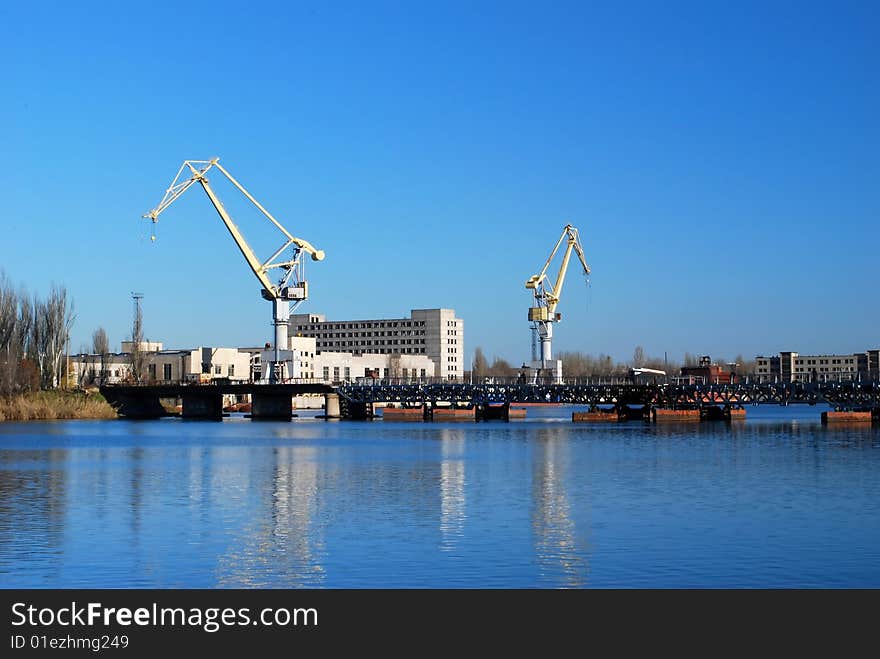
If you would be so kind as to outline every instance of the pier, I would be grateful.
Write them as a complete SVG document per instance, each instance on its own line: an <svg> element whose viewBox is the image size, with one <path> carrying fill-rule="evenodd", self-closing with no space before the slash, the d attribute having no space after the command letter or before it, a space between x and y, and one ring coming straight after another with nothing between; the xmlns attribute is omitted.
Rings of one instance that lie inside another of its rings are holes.
<svg viewBox="0 0 880 659"><path fill-rule="evenodd" d="M292 415L291 397L307 394L324 396L324 418L372 419L379 407L386 407L386 418L437 420L445 419L479 420L521 418L517 405L549 404L587 406L587 412L574 412L572 421L584 422L640 419L659 422L666 420L732 420L744 418L749 405L827 404L833 408L822 415L822 422L880 422L880 382L786 383L750 383L695 385L671 384L510 384L424 383L398 383L378 382L337 385L311 381L285 384L192 384L101 387L101 393L126 418L155 418L171 415L161 403L163 398L181 401L181 417L191 419L221 419L223 395L250 396L252 419L290 419Z"/></svg>

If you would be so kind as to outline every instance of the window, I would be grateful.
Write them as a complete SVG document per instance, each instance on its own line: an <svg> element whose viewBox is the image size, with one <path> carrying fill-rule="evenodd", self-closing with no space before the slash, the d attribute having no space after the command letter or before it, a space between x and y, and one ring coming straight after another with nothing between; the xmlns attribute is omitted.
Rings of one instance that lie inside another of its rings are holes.
<svg viewBox="0 0 880 659"><path fill-rule="evenodd" d="M403 368L402 371L402 375L404 378L408 377L408 370L407 368Z"/></svg>
<svg viewBox="0 0 880 659"><path fill-rule="evenodd" d="M422 368L420 371L420 376L421 378L425 378L426 376L426 369Z"/></svg>
<svg viewBox="0 0 880 659"><path fill-rule="evenodd" d="M335 381L339 381L339 377L340 373L339 367L333 367L333 380Z"/></svg>
<svg viewBox="0 0 880 659"><path fill-rule="evenodd" d="M235 375L235 369L234 364L230 364L228 367L228 376L232 377L233 376Z"/></svg>
<svg viewBox="0 0 880 659"><path fill-rule="evenodd" d="M350 380L350 367L346 366L345 368L344 366L344 378L346 381Z"/></svg>
<svg viewBox="0 0 880 659"><path fill-rule="evenodd" d="M219 375L223 374L222 373L222 365L220 364L216 364L214 368L214 374Z"/></svg>
<svg viewBox="0 0 880 659"><path fill-rule="evenodd" d="M329 367L324 365L323 370L323 378L324 382L329 380Z"/></svg>
<svg viewBox="0 0 880 659"><path fill-rule="evenodd" d="M156 371L157 373L156 364L152 363L148 365L148 369L149 377L154 380L156 379Z"/></svg>
<svg viewBox="0 0 880 659"><path fill-rule="evenodd" d="M169 362L163 365L163 379L169 382L172 378L172 366Z"/></svg>

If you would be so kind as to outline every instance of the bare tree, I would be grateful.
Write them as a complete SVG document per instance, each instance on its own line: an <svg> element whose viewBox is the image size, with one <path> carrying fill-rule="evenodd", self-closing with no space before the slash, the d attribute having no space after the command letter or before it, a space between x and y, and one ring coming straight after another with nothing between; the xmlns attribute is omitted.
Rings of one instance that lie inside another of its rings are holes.
<svg viewBox="0 0 880 659"><path fill-rule="evenodd" d="M140 305L136 305L132 329L132 345L130 354L131 374L135 382L139 384L144 381L146 374L146 355L142 345L144 341L142 315Z"/></svg>
<svg viewBox="0 0 880 659"><path fill-rule="evenodd" d="M105 379L105 371L106 359L110 352L108 336L105 329L99 326L93 333L92 338L92 350L93 354L100 355L100 365L99 374L100 382L103 383Z"/></svg>
<svg viewBox="0 0 880 659"><path fill-rule="evenodd" d="M0 392L9 393L36 387L51 388L59 386L66 370L63 363L64 353L74 318L73 307L65 287L53 285L46 301L14 290L5 275L0 272Z"/></svg>
<svg viewBox="0 0 880 659"><path fill-rule="evenodd" d="M645 366L646 358L647 360L645 349L640 345L634 349L633 356L633 367L639 368Z"/></svg>
<svg viewBox="0 0 880 659"><path fill-rule="evenodd" d="M510 363L502 358L496 356L488 370L488 375L498 377L513 377L517 375L516 369L511 366Z"/></svg>
<svg viewBox="0 0 880 659"><path fill-rule="evenodd" d="M482 350L478 345L475 350L472 368L472 374L475 379L483 377L487 374L488 368L488 363Z"/></svg>
<svg viewBox="0 0 880 659"><path fill-rule="evenodd" d="M66 287L53 285L47 299L45 307L48 317L46 325L48 333L47 339L48 355L50 364L52 388L57 388L61 383L61 378L66 376L66 366L63 362L65 354L65 349L75 317L73 303L69 298Z"/></svg>
<svg viewBox="0 0 880 659"><path fill-rule="evenodd" d="M101 355L105 354L109 352L109 342L107 334L103 327L99 327L93 332L92 339L92 350L94 354Z"/></svg>

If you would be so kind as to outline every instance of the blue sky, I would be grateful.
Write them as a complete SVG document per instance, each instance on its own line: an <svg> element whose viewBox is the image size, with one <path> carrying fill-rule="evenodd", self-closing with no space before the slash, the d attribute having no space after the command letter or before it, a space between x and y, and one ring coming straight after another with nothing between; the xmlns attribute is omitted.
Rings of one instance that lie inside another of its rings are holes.
<svg viewBox="0 0 880 659"><path fill-rule="evenodd" d="M529 357L526 278L539 269L566 221L578 226L593 273L589 288L572 272L559 308L564 317L555 334L555 349L577 349L629 359L638 343L651 354L753 355L787 349L849 352L880 346L877 282L878 224L880 12L877 3L494 3L49 3L0 4L0 193L0 268L36 293L62 281L76 298L77 319L71 345L76 349L101 324L115 346L131 329L131 290L143 292L146 334L171 346L260 344L271 335L269 305L203 193L195 187L161 218L155 244L141 215L155 206L182 161L217 156L289 229L328 252L325 262L308 265L312 299L302 307L334 318L396 316L420 307L454 307L465 320L468 357L476 345L516 362ZM227 187L218 192L258 250L271 251L274 239Z"/></svg>

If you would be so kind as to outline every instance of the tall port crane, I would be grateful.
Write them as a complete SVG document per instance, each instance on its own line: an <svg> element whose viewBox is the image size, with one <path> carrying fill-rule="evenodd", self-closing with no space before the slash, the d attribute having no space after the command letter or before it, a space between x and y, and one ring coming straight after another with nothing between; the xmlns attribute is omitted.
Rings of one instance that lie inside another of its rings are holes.
<svg viewBox="0 0 880 659"><path fill-rule="evenodd" d="M274 352L268 379L271 383L279 382L290 376L285 366L288 361L288 324L291 311L308 298L308 285L304 278L303 263L300 256L304 250L315 261L324 260L325 253L304 240L294 236L275 218L219 163L219 157L206 161L188 160L183 163L158 206L142 216L156 223L160 214L166 209L195 183L199 183L207 195L254 274L263 286L261 293L263 298L272 302L272 323L274 327ZM284 235L284 242L267 260L260 261L210 185L206 173L215 167ZM278 269L280 279L275 284L269 279L270 271ZM290 248L291 254L282 256Z"/></svg>
<svg viewBox="0 0 880 659"><path fill-rule="evenodd" d="M552 362L552 343L553 323L561 321L562 315L556 312L561 296L572 251L576 253L586 276L590 276L591 270L586 261L577 228L567 223L539 274L533 275L526 281L525 288L534 291L534 305L529 308L528 318L532 325L533 339L531 367L534 381L541 374L545 374L549 368L554 382L561 382L562 376L561 361ZM554 285L550 289L547 273L549 267L564 241L567 241L562 260ZM534 340L536 335L540 343L540 358L538 357Z"/></svg>

